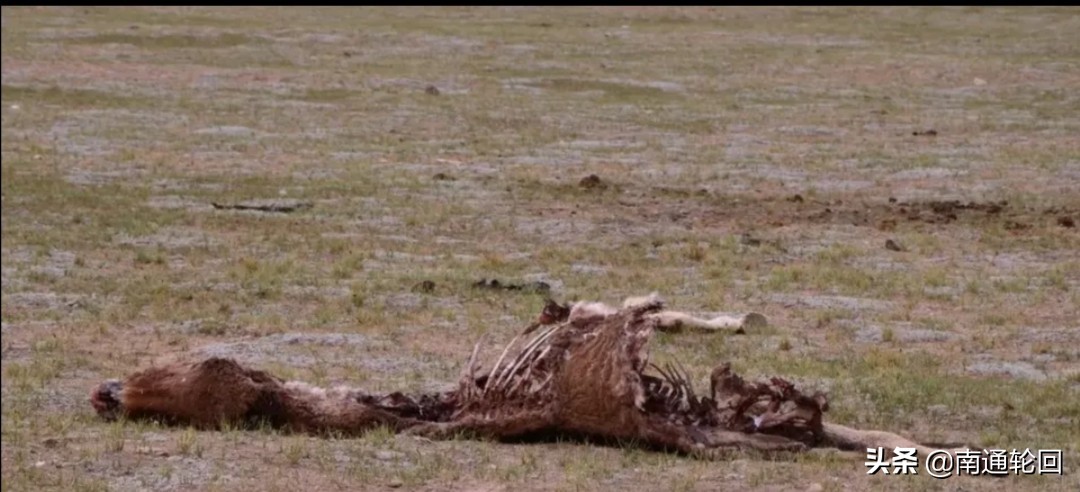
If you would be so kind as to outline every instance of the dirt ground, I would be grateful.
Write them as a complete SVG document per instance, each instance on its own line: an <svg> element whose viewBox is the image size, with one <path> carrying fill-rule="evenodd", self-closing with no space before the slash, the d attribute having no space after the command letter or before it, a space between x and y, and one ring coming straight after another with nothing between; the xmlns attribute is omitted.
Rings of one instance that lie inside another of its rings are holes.
<svg viewBox="0 0 1080 492"><path fill-rule="evenodd" d="M1080 478L1080 108L1080 10L1070 8L2 8L2 490L848 490L1078 490ZM94 415L86 397L97 382L157 363L212 355L229 356L287 378L376 390L431 390L453 382L477 338L488 332L487 361L541 310L545 291L475 288L480 279L549 287L554 298L609 301L658 291L672 307L695 312L761 312L771 324L745 335L660 334L651 346L657 362L679 359L703 385L711 368L725 361L749 377L778 375L830 393L829 421L895 431L924 442L954 442L982 448L1063 450L1064 476L981 477L867 476L864 453L815 452L778 461L745 456L712 462L624 447L573 443L505 444L460 440L431 443L378 430L356 439L330 439L257 431L202 432L135 422L105 423Z"/></svg>

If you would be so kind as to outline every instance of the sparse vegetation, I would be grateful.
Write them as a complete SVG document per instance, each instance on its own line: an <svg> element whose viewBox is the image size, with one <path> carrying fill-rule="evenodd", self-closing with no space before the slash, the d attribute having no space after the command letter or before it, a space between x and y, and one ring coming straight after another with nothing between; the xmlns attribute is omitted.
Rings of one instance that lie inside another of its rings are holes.
<svg viewBox="0 0 1080 492"><path fill-rule="evenodd" d="M363 488L724 489L927 489L1075 490L1076 475L1001 480L868 477L861 459L808 457L779 462L743 456L720 464L620 448L566 443L511 445L464 441L426 442L375 430L358 439L319 439L240 429L219 433L96 420L85 399L97 382L161 360L213 352L233 356L281 376L390 392L452 380L480 334L501 345L515 335L495 328L527 323L544 301L539 294L472 289L479 278L549 282L559 300L598 298L610 302L656 290L681 310L765 312L769 329L744 336L658 335L652 349L658 361L680 360L695 375L726 359L747 376L781 374L831 393L830 420L857 425L899 424L924 441L964 441L1007 448L1063 448L1066 471L1079 462L1080 355L1075 306L1080 305L1080 238L1065 218L1080 219L1080 116L1074 108L1080 53L1074 8L394 8L2 8L2 256L3 386L2 477L5 490L330 490ZM289 213L214 210L210 202L309 200L313 207ZM581 179L594 173L603 186L582 187ZM896 239L907 251L885 250L885 240ZM436 286L429 293L411 290L426 279Z"/></svg>

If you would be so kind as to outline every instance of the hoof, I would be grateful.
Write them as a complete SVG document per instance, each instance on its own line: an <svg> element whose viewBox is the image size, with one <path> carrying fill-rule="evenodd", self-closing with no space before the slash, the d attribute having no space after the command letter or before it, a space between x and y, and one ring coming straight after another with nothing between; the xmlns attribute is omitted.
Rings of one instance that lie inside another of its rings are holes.
<svg viewBox="0 0 1080 492"><path fill-rule="evenodd" d="M764 328L768 325L767 319L763 314L752 312L744 316L742 326L740 327L743 331L748 330L758 330Z"/></svg>

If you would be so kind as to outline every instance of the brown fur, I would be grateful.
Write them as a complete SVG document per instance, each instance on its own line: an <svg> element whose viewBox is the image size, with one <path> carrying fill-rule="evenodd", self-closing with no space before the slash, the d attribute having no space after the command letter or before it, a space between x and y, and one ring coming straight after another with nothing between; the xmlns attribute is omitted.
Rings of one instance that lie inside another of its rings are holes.
<svg viewBox="0 0 1080 492"><path fill-rule="evenodd" d="M91 393L91 403L102 417L154 418L169 423L212 428L226 422L269 425L297 432L355 434L378 425L435 438L446 438L460 433L504 439L540 434L566 434L644 443L648 446L706 455L724 449L753 449L763 451L796 451L823 444L852 448L915 444L891 433L861 431L822 423L822 414L828 408L824 395L805 396L780 377L759 383L746 383L725 365L714 370L709 395L697 396L687 374L678 367L654 368L658 374L649 374L647 342L660 321L652 315L662 310L662 303L654 300L602 316L569 317L567 321L542 329L511 358L506 358L517 337L489 371L477 371L476 360L479 344L465 367L457 388L442 393L373 395L349 388L321 389L297 382L287 382L222 358L148 369L129 376L124 382L106 381Z"/></svg>
<svg viewBox="0 0 1080 492"><path fill-rule="evenodd" d="M325 390L294 382L287 383L264 372L243 367L231 359L211 358L195 363L182 363L148 369L129 376L122 384L114 380L104 382L91 395L91 403L103 418L112 419L122 416L132 419L154 419L170 424L189 425L210 430L226 423L248 426L264 424L297 432L323 433L332 431L353 434L377 425L386 425L396 429L404 429L416 424L417 420L403 415L391 405L379 404L379 399L354 390Z"/></svg>

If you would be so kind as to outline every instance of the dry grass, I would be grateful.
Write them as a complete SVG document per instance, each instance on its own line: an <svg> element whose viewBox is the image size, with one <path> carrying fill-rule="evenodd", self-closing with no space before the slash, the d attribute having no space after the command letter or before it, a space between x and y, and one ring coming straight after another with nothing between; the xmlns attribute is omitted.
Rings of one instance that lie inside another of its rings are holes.
<svg viewBox="0 0 1080 492"><path fill-rule="evenodd" d="M815 482L826 490L947 488L1075 490L1080 437L1080 267L1078 231L1058 224L1063 217L1080 218L1080 42L1080 16L1071 8L844 9L736 8L150 9L4 7L2 14L3 481L5 490L308 490L400 487L426 489L802 489ZM986 447L1064 449L1068 476L998 480L867 477L861 458L819 452L780 463L748 457L712 464L644 451L567 443L509 445L464 441L426 443L380 431L350 441L231 430L217 434L95 419L85 398L93 383L151 363L217 349L290 378L382 390L424 388L450 381L480 333L504 343L540 309L541 295L471 289L479 278L549 281L560 298L620 299L657 290L680 309L764 312L773 324L764 333L729 337L659 335L653 351L661 361L677 357L699 376L725 359L749 375L782 374L831 392L833 421L904 431L921 440L959 440ZM215 210L209 203L271 198L309 200L315 206L289 215ZM922 201L1009 202L1000 214L961 209L951 221ZM607 187L581 188L579 179L597 174ZM432 293L413 288L425 279L436 283ZM902 243L907 251L886 250L886 238Z"/></svg>

